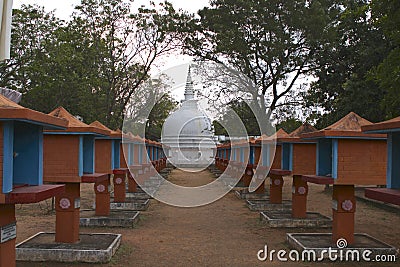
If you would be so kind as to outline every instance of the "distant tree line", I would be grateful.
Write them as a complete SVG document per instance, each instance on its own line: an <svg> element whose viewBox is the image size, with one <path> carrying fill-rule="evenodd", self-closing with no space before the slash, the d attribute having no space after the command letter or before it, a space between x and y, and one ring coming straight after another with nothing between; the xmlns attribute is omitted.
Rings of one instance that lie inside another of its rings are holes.
<svg viewBox="0 0 400 267"><path fill-rule="evenodd" d="M313 122L320 128L328 125L352 111L374 122L392 118L400 114L400 1L396 0L245 0L212 0L209 6L199 10L197 15L174 9L169 2L156 6L150 2L150 7L141 7L137 13L131 13L130 1L104 0L82 0L69 21L63 21L38 6L24 6L19 10L14 10L12 38L12 60L0 65L0 86L18 90L24 94L22 105L46 112L61 104L87 121L98 120L113 128L121 127L126 105L132 95L149 76L149 72L156 59L178 49L199 61L206 60L223 64L245 75L252 86L220 88L209 95L228 100L225 104L239 111L250 134L259 134L263 132L263 125L255 125L251 120L271 121L292 130L302 120ZM160 100L168 102L160 105L169 111L177 106L169 96ZM161 126L160 114L169 114L160 110L152 115L160 121L147 124ZM253 103L251 110L242 102L243 98ZM151 135L158 136L161 129L153 129ZM305 78L313 78L310 85ZM219 114L222 121L225 114Z"/></svg>

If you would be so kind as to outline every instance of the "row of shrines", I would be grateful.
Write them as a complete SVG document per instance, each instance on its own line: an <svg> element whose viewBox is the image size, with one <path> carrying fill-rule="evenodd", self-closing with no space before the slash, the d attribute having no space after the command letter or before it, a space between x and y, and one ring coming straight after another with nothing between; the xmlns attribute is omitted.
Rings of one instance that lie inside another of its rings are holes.
<svg viewBox="0 0 400 267"><path fill-rule="evenodd" d="M113 177L115 201L124 201L127 183L129 192L135 192L139 184L166 167L166 156L163 151L161 144L119 131L112 131L99 122L94 122L88 125L79 120L61 107L48 114L44 114L21 106L0 95L0 136L1 140L0 175L0 227L1 231L0 250L0 266L15 266L16 250L15 244L16 234L16 227L15 204L36 203L49 198L55 197L56 218L55 243L74 243L79 241L80 183L93 183L96 197L96 216L107 216L110 211L110 191L111 177Z"/></svg>
<svg viewBox="0 0 400 267"><path fill-rule="evenodd" d="M231 176L240 177L240 183L244 186L250 186L253 196L264 197L264 211L268 202L275 207L284 208L286 203L282 199L283 176L292 175L292 200L288 207L289 211L286 221L290 220L290 225L300 225L312 216L307 211L307 205L308 183L327 185L333 185L332 198L332 236L329 246L344 238L351 245L355 244L354 217L356 207L355 186L372 186L365 189L365 197L400 206L400 117L387 121L374 124L352 112L339 121L324 129L318 130L306 123L290 134L281 129L269 137L264 135L257 139L244 142L234 142L218 146L216 154L216 167ZM265 191L264 177L270 177L269 193Z"/></svg>

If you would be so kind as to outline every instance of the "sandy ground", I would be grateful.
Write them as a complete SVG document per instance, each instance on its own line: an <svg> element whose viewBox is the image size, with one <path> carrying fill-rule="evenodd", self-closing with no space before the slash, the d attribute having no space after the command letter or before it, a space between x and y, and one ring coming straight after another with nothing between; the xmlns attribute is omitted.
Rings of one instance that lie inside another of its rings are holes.
<svg viewBox="0 0 400 267"><path fill-rule="evenodd" d="M114 228L81 228L81 232L108 232L119 233L123 235L122 245L110 263L100 266L321 266L358 266L360 263L294 263L273 261L259 262L256 253L266 245L271 249L289 249L286 242L286 232L329 232L329 230L307 229L274 229L266 227L259 222L259 213L249 211L242 200L237 199L232 191L220 200L206 206L195 208L184 208L170 207L153 199L148 211L141 213L141 221L138 226L132 229ZM387 211L358 201L356 217L356 231L367 233L398 248L400 247L400 215L398 211ZM50 200L39 204L19 206L17 208L18 234L17 243L40 231L54 231L55 217ZM308 206L309 211L317 211L325 215L331 216L331 195L321 186L310 185ZM175 169L168 179L178 185L193 186L203 185L212 181L212 175L207 171L196 173L186 173ZM82 207L90 207L93 202L93 187L89 185L82 185ZM20 262L16 265L20 267L31 266L94 266L89 264L25 263ZM291 177L285 177L285 183L284 194L286 199L290 199L291 185ZM364 264L362 266L399 266L398 263Z"/></svg>

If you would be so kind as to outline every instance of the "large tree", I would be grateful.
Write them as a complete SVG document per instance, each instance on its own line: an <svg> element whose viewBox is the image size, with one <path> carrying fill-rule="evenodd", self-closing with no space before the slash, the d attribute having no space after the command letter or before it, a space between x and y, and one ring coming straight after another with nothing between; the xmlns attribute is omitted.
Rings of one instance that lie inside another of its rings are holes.
<svg viewBox="0 0 400 267"><path fill-rule="evenodd" d="M99 74L102 78L102 82L92 89L96 94L98 99L104 99L102 110L103 119L108 125L119 126L124 115L125 107L134 93L149 76L149 72L156 59L163 55L167 54L176 48L179 38L177 33L169 29L170 25L164 22L175 15L175 11L169 3L164 3L159 7L154 5L147 8L141 7L137 13L131 13L131 1L107 0L83 0L81 4L76 7L77 11L73 21L92 41L91 45L98 49L98 56Z"/></svg>
<svg viewBox="0 0 400 267"><path fill-rule="evenodd" d="M399 26L400 24L400 2L396 0L375 0L371 2L372 18L377 26L384 32L385 39L389 42L390 50L386 57L376 68L372 70L372 76L374 79L385 92L383 99L380 104L384 110L387 119L398 116L400 115L400 34Z"/></svg>
<svg viewBox="0 0 400 267"><path fill-rule="evenodd" d="M220 63L242 73L253 85L240 88L228 86L216 92L220 98L232 100L239 96L251 100L254 104L255 113L262 117L264 121L269 119L273 113L279 106L288 104L283 101L286 95L297 88L301 82L300 79L312 73L316 66L315 56L325 48L325 44L330 42L332 22L342 10L334 1L280 0L261 1L255 0L211 0L211 7L206 7L198 12L200 18L194 18L187 28L192 33L185 41L185 51L201 60L209 60Z"/></svg>
<svg viewBox="0 0 400 267"><path fill-rule="evenodd" d="M236 116L233 116L232 111L239 117L245 127L246 131L249 136L259 136L260 132L259 123L258 123L255 115L249 106L245 101L233 100L228 104L228 108L219 119L213 122L214 130L216 135L230 135L233 133L228 133L226 129L221 125L230 125L232 128L237 121Z"/></svg>
<svg viewBox="0 0 400 267"><path fill-rule="evenodd" d="M43 50L35 51L35 59L29 66L31 71L29 75L30 85L23 98L23 104L27 106L44 112L48 112L59 106L64 106L73 114L81 116L85 121L89 123L95 120L104 121L102 114L102 107L105 102L97 98L98 94L93 89L97 85L102 83L101 74L99 70L99 65L96 61L98 53L94 47L90 45L91 41L79 28L74 27L70 24L60 26L53 31L52 37L43 41Z"/></svg>
<svg viewBox="0 0 400 267"><path fill-rule="evenodd" d="M13 9L12 28L11 59L4 62L0 62L0 86L20 91L21 93L25 93L31 89L31 75L34 70L32 69L32 65L37 59L37 55L39 51L45 51L45 40L52 40L55 38L54 33L59 28L62 23L52 12L47 13L43 7L28 5L22 5L21 9Z"/></svg>
<svg viewBox="0 0 400 267"><path fill-rule="evenodd" d="M315 72L317 81L312 84L311 89L307 92L305 105L317 111L313 116L317 121L317 127L325 127L336 121L352 111L372 121L381 121L388 117L383 100L388 93L387 87L380 85L378 81L372 78L371 72L385 59L391 49L391 45L381 28L376 24L371 16L370 0L351 0L344 3L345 10L338 19L335 28L335 39L321 54L318 60L319 67ZM322 109L323 115L319 114Z"/></svg>
<svg viewBox="0 0 400 267"><path fill-rule="evenodd" d="M170 94L163 94L157 101L151 111L147 119L146 127L145 132L145 138L152 140L161 140L163 126L165 121L174 109L178 106L178 102L173 100Z"/></svg>

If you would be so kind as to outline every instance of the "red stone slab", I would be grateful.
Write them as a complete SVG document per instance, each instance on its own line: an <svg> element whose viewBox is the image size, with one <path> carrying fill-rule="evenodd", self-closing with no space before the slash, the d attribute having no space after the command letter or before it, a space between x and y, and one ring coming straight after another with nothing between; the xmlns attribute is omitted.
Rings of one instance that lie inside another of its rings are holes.
<svg viewBox="0 0 400 267"><path fill-rule="evenodd" d="M136 170L140 170L144 167L141 165L130 165L130 167L129 165L130 169Z"/></svg>
<svg viewBox="0 0 400 267"><path fill-rule="evenodd" d="M269 167L268 166L254 165L253 168L254 169L261 172L261 171L264 172L268 171L269 169Z"/></svg>
<svg viewBox="0 0 400 267"><path fill-rule="evenodd" d="M332 137L351 137L366 138L370 139L371 138L386 138L386 134L366 134L359 132L344 131L326 130L322 130L320 131L306 134L302 135L302 138L313 138Z"/></svg>
<svg viewBox="0 0 400 267"><path fill-rule="evenodd" d="M125 174L129 172L129 169L127 168L118 168L120 169L115 169L113 170L113 174Z"/></svg>
<svg viewBox="0 0 400 267"><path fill-rule="evenodd" d="M399 117L393 118L393 119L381 122L370 125L362 126L362 131L365 132L374 131L378 131L393 130L400 129L400 115Z"/></svg>
<svg viewBox="0 0 400 267"><path fill-rule="evenodd" d="M269 172L270 175L276 175L287 176L291 174L291 171L290 170L276 169L271 169Z"/></svg>
<svg viewBox="0 0 400 267"><path fill-rule="evenodd" d="M230 163L233 167L234 166L242 165L243 164L237 161L231 160Z"/></svg>
<svg viewBox="0 0 400 267"><path fill-rule="evenodd" d="M41 185L39 186L25 186L16 188L11 192L6 195L6 204L22 204L37 203L65 192L65 185Z"/></svg>
<svg viewBox="0 0 400 267"><path fill-rule="evenodd" d="M376 200L400 206L400 189L379 188L368 188L366 189L365 190L365 197Z"/></svg>
<svg viewBox="0 0 400 267"><path fill-rule="evenodd" d="M323 176L309 175L303 175L302 178L302 180L308 182L316 184L320 184L324 185L329 184L334 184L334 179L330 177Z"/></svg>
<svg viewBox="0 0 400 267"><path fill-rule="evenodd" d="M81 178L81 182L84 183L90 183L101 182L106 180L109 179L109 174L105 173L95 173L93 174L84 174Z"/></svg>

